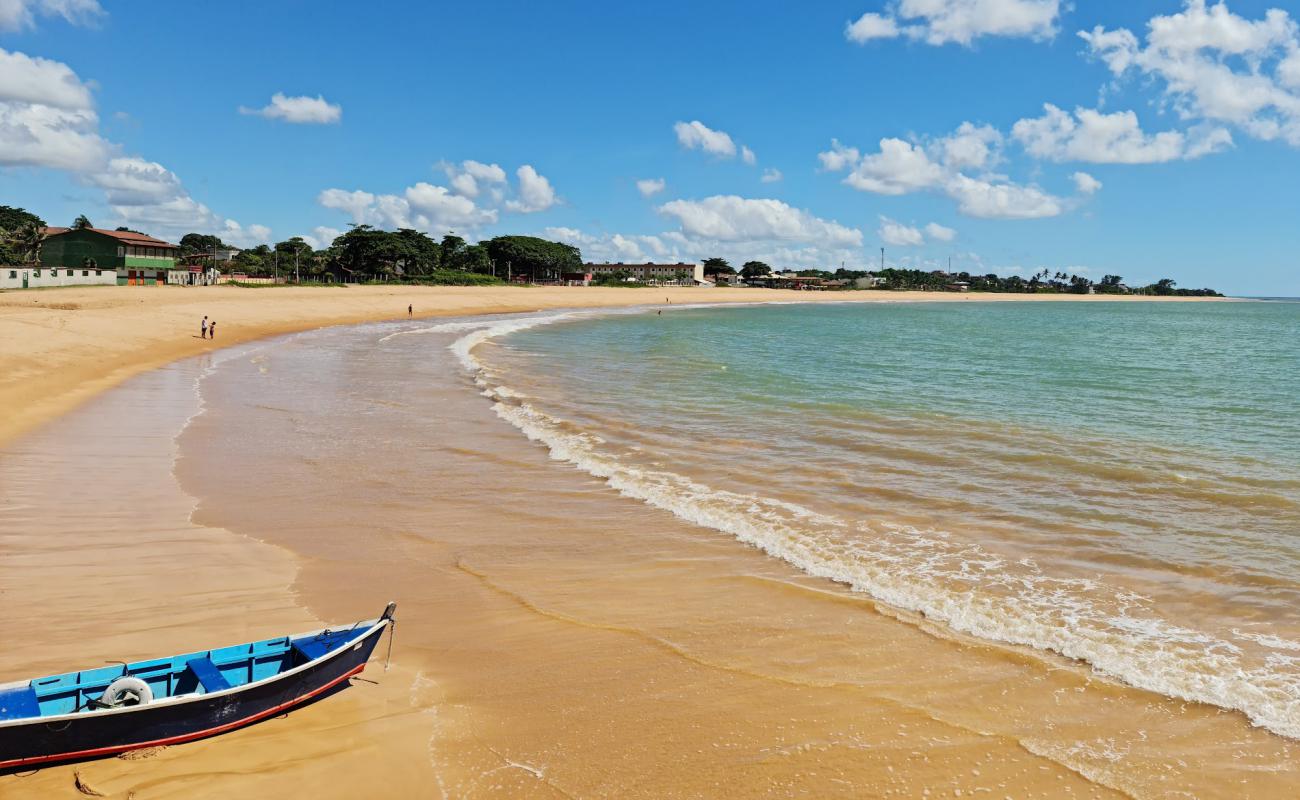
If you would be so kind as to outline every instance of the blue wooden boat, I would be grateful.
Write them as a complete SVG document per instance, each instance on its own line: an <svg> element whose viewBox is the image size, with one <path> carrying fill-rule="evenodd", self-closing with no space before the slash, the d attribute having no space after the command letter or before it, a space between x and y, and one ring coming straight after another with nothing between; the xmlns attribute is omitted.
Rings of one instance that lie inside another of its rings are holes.
<svg viewBox="0 0 1300 800"><path fill-rule="evenodd" d="M45 763L111 755L138 748L176 744L219 734L281 713L316 698L362 671L386 628L394 623L395 604L391 602L380 617L343 628L326 629L159 659L103 667L0 685L0 770L10 772Z"/></svg>

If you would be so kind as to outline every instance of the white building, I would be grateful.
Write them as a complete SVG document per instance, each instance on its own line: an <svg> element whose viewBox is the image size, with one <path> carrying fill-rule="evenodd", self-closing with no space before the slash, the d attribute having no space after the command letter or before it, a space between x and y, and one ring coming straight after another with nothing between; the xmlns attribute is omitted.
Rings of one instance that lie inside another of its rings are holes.
<svg viewBox="0 0 1300 800"><path fill-rule="evenodd" d="M697 285L705 283L702 264L681 263L667 264L654 263L634 264L627 264L621 263L588 263L584 265L585 271L594 275L625 273L634 280L645 283L672 283L682 285Z"/></svg>
<svg viewBox="0 0 1300 800"><path fill-rule="evenodd" d="M71 267L17 266L0 266L0 289L14 289L85 285L117 285L117 271L112 269Z"/></svg>

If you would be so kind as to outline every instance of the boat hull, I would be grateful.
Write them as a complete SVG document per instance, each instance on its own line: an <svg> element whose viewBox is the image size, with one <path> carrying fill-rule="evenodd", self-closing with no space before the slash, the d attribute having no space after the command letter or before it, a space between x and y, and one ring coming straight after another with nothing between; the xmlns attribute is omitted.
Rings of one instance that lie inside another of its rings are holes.
<svg viewBox="0 0 1300 800"><path fill-rule="evenodd" d="M56 719L35 718L16 724L0 726L0 770L11 771L40 764L105 756L140 748L183 743L233 730L284 712L309 701L344 683L364 668L387 625L376 625L356 642L288 674L244 687L209 695L197 695L179 702L142 705L127 710L83 713Z"/></svg>

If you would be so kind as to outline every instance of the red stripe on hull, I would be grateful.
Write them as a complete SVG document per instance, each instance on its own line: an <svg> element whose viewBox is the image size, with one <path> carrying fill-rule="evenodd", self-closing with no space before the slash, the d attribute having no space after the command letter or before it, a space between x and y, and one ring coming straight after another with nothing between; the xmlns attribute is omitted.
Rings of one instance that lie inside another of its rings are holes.
<svg viewBox="0 0 1300 800"><path fill-rule="evenodd" d="M184 743L225 732L241 726L253 723L299 704L316 696L360 673L364 670L365 664L363 663L342 676L308 693L274 707L242 719L209 729L179 736L132 744L20 759L0 762L0 769L58 761L71 760L116 754L135 749Z"/></svg>

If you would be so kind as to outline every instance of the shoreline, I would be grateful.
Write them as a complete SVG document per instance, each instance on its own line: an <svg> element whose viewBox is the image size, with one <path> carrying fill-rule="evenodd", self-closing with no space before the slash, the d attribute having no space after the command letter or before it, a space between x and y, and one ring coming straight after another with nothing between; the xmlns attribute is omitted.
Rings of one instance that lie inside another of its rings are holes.
<svg viewBox="0 0 1300 800"><path fill-rule="evenodd" d="M0 423L0 445L53 420L133 376L187 357L274 336L330 326L402 320L407 303L416 306L415 319L581 308L656 306L661 296L673 303L1072 302L1223 302L1230 298L1206 298L1088 295L959 294L942 292L806 292L790 290L714 288L496 287L347 286L250 289L238 287L72 287L0 293L0 403L13 410ZM201 340L195 331L205 315L219 322L222 340Z"/></svg>

